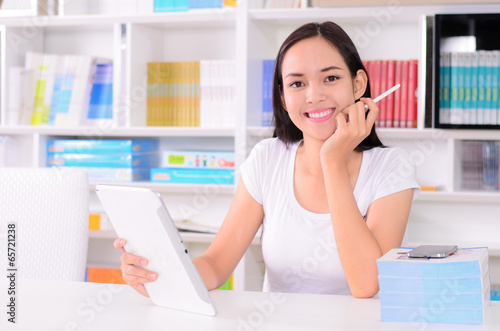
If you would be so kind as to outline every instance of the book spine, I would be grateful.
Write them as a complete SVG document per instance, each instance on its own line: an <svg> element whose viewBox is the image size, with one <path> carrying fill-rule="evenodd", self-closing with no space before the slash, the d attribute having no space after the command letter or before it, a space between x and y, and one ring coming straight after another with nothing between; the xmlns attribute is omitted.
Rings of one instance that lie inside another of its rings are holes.
<svg viewBox="0 0 500 331"><path fill-rule="evenodd" d="M407 105L408 110L407 121L406 127L411 128L417 128L417 96L418 74L418 60L410 60L409 63L408 86L408 107Z"/></svg>
<svg viewBox="0 0 500 331"><path fill-rule="evenodd" d="M485 119L486 94L486 53L485 51L478 51L478 100L477 123L478 125L482 125L486 124Z"/></svg>
<svg viewBox="0 0 500 331"><path fill-rule="evenodd" d="M395 102L395 93L392 93L387 96L386 107L386 122L385 127L393 127ZM392 60L388 60L387 81L387 87L390 88L396 85L396 61Z"/></svg>
<svg viewBox="0 0 500 331"><path fill-rule="evenodd" d="M409 61L403 61L402 64L402 72L401 95L400 118L400 127L406 127L407 121L408 110L409 76Z"/></svg>
<svg viewBox="0 0 500 331"><path fill-rule="evenodd" d="M450 77L450 88L451 92L450 107L450 124L460 124L460 118L459 114L460 110L459 97L459 53L451 53Z"/></svg>
<svg viewBox="0 0 500 331"><path fill-rule="evenodd" d="M381 93L385 92L388 88L387 84L388 76L388 61L385 60L381 60L380 69L380 93ZM385 127L387 118L387 98L385 98L381 100L380 99L379 106L378 123L379 127Z"/></svg>
<svg viewBox="0 0 500 331"><path fill-rule="evenodd" d="M400 127L401 115L401 105L402 99L401 97L402 91L401 87L395 91L394 94L394 108L393 127L399 128ZM396 83L399 84L403 85L402 81L403 63L400 59L395 62L395 75Z"/></svg>

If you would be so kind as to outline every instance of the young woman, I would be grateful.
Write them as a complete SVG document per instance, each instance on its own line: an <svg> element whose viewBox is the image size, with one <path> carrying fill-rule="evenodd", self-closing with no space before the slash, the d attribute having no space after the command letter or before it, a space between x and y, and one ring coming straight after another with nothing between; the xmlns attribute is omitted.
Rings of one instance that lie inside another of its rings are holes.
<svg viewBox="0 0 500 331"><path fill-rule="evenodd" d="M321 24L311 23L300 27L287 38L279 50L275 64L273 91L275 138L266 139L256 145L248 158L241 166L241 176L229 211L216 237L206 252L194 262L208 289L216 289L228 279L253 239L259 227L263 224L262 248L266 271L264 283L264 291L342 294L351 294L357 297L370 297L378 293L378 285L376 260L392 248L401 244L405 231L412 201L419 189L415 176L415 170L407 155L397 148L385 148L375 134L374 124L379 109L370 97L368 76L357 51L348 35L337 25L331 22ZM122 252L122 272L125 281L143 295L147 295L144 284L162 276L146 269L147 259L124 252L125 239L116 239L114 246Z"/></svg>

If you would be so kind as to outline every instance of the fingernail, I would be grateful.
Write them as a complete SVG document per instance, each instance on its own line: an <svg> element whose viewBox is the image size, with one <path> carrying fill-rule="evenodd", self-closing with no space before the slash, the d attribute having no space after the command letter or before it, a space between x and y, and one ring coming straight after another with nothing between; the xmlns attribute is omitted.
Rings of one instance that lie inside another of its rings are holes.
<svg viewBox="0 0 500 331"><path fill-rule="evenodd" d="M156 278L156 274L155 273L151 273L150 275L150 279L153 280Z"/></svg>
<svg viewBox="0 0 500 331"><path fill-rule="evenodd" d="M147 265L147 261L144 259L140 261L141 265Z"/></svg>
<svg viewBox="0 0 500 331"><path fill-rule="evenodd" d="M124 240L122 238L120 241L119 239L119 244L123 244L122 245L124 244Z"/></svg>

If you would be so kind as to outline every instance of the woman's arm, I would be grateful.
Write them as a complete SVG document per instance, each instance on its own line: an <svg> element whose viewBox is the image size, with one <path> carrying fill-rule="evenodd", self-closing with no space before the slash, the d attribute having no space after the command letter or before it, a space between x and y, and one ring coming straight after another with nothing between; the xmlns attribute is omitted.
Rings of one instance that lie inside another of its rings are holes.
<svg viewBox="0 0 500 331"><path fill-rule="evenodd" d="M343 112L348 113L349 123L345 122L347 117L338 116L338 128L334 135L324 143L321 152L321 161L327 196L338 253L352 294L356 297L370 297L378 293L378 271L375 261L393 247L400 245L404 234L411 205L413 193L413 189L405 190L376 200L370 205L365 221L359 210L353 194L353 188L349 178L347 165L350 153L369 133L379 110L370 98L348 107ZM365 114L364 103L368 104L370 112L365 120Z"/></svg>
<svg viewBox="0 0 500 331"><path fill-rule="evenodd" d="M248 192L242 180L240 178L231 206L219 231L206 252L200 257L193 259L194 263L198 270L205 284L209 290L217 288L222 285L229 277L252 241L263 219L264 214L262 205L255 201ZM114 243L114 247L125 253L121 257L121 269L124 280L132 287L143 295L148 296L144 283L155 281L161 275L143 268L147 266L148 262L146 258L133 255L124 251L125 240L117 239Z"/></svg>
<svg viewBox="0 0 500 331"><path fill-rule="evenodd" d="M224 284L234 270L254 238L262 222L264 216L263 207L249 193L246 188L242 179L240 179L229 211L218 233L206 252L200 257L194 259L195 264L209 290L217 288Z"/></svg>

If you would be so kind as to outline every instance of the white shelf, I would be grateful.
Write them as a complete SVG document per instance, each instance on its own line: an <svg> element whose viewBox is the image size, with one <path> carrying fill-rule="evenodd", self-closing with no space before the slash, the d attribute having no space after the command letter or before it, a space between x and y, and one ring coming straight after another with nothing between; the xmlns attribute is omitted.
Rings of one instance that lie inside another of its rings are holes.
<svg viewBox="0 0 500 331"><path fill-rule="evenodd" d="M179 27L222 26L234 26L236 23L236 10L233 8L224 8L222 9L213 9L193 10L182 12L172 12L158 13L146 15L137 15L133 14L125 15L79 15L57 16L21 17L0 17L0 24L10 27L26 27L28 20L34 20L33 24L35 24L40 27L85 27L99 25L109 25L115 23L140 23L166 27L170 26Z"/></svg>
<svg viewBox="0 0 500 331"><path fill-rule="evenodd" d="M434 202L444 202L467 203L473 204L488 203L500 203L500 192L463 192L465 191L458 192L454 192L434 191L436 192L428 191L422 191L417 197L417 201Z"/></svg>
<svg viewBox="0 0 500 331"><path fill-rule="evenodd" d="M213 240L215 238L215 234L180 231L180 234L184 242L189 243L199 243L210 244ZM89 230L89 239L100 239L113 240L117 238L117 233L113 230L107 230L103 231ZM254 245L260 245L260 232L254 239L251 244Z"/></svg>
<svg viewBox="0 0 500 331"><path fill-rule="evenodd" d="M112 128L86 127L65 128L61 127L43 126L0 126L0 134L17 135L26 135L37 134L57 136L68 136L97 137L103 136L106 137L234 137L234 129L230 128L211 128L189 127L134 127Z"/></svg>
<svg viewBox="0 0 500 331"><path fill-rule="evenodd" d="M151 189L161 193L195 193L201 189L205 188L207 186L213 186L217 185L217 189L218 193L226 195L233 195L235 189L234 185L208 184L176 184L158 183L143 181L137 182L104 182L99 184L109 185L126 186L135 187L139 187ZM90 188L94 192L96 183L91 183Z"/></svg>

